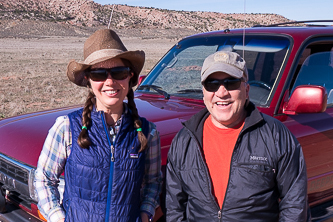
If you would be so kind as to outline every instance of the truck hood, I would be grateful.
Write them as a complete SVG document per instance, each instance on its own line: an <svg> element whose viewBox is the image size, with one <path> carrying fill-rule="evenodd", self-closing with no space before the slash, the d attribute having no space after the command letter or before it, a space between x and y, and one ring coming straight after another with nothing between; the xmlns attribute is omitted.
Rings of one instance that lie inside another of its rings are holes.
<svg viewBox="0 0 333 222"><path fill-rule="evenodd" d="M81 107L82 106L72 106L63 108L44 111L22 115L4 119L0 121L0 153L1 153L22 163L35 167L37 166L37 162L45 139L49 130L58 116L65 115ZM140 116L146 117L150 121L155 123L159 132L160 132L162 152L162 163L166 163L166 155L173 137L182 127L181 122L185 121L188 119L195 113L204 107L202 101L190 101L185 99L175 98L167 100L163 98L147 96L138 94L135 100Z"/></svg>

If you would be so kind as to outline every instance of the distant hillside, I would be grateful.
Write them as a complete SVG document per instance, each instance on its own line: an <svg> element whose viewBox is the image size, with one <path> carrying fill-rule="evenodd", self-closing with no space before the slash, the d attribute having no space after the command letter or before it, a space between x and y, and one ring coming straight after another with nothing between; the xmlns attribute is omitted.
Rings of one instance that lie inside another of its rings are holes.
<svg viewBox="0 0 333 222"><path fill-rule="evenodd" d="M111 5L102 5L89 0L1 0L0 7L0 37L20 37L56 35L64 36L69 35L88 35L94 30L102 26L107 28L109 21L113 6ZM121 30L142 30L142 31L155 29L158 30L166 30L154 35L160 34L164 35L168 31L173 34L182 33L196 33L200 32L244 27L250 27L259 24L270 24L290 21L281 15L273 14L228 14L212 12L192 11L179 11L169 10L147 7L136 7L124 5L115 5L111 22L111 28ZM153 37L154 33L147 34Z"/></svg>

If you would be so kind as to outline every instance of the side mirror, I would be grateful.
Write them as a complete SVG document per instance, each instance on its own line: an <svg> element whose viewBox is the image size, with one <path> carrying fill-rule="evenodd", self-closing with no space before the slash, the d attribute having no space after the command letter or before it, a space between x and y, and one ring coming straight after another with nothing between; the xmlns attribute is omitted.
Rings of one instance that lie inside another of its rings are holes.
<svg viewBox="0 0 333 222"><path fill-rule="evenodd" d="M146 77L146 75L140 75L139 78L138 83L138 87Z"/></svg>
<svg viewBox="0 0 333 222"><path fill-rule="evenodd" d="M288 101L284 103L283 108L283 113L286 114L291 115L295 115L301 113L318 113L323 112L326 110L327 102L327 95L326 90L325 88L321 86L307 85L301 85L297 87L296 88L290 97Z"/></svg>

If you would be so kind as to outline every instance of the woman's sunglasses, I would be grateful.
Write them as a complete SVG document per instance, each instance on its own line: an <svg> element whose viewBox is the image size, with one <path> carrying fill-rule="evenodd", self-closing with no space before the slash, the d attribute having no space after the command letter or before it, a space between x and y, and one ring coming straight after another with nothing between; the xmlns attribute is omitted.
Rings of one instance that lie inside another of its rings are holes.
<svg viewBox="0 0 333 222"><path fill-rule="evenodd" d="M229 78L227 79L220 80L216 79L206 79L202 84L204 87L208 92L216 92L222 84L228 91L232 90L235 90L239 88L242 81L243 81L242 77L241 79L231 78Z"/></svg>
<svg viewBox="0 0 333 222"><path fill-rule="evenodd" d="M105 81L108 77L109 73L111 75L112 79L117 80L123 80L127 78L130 74L131 70L129 67L113 67L115 68L110 68L88 69L86 72L87 75L91 80L96 81Z"/></svg>

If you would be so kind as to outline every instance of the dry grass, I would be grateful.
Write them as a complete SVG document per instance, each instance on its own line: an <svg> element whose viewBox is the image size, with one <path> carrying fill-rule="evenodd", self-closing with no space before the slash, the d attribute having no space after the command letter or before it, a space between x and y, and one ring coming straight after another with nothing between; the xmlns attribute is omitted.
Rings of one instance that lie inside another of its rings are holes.
<svg viewBox="0 0 333 222"><path fill-rule="evenodd" d="M0 40L0 119L21 114L66 106L75 104L84 103L87 93L87 89L76 86L67 79L66 72L66 68L67 64L70 59L83 60L83 45L86 38L76 37L48 37L50 38L30 39L4 38ZM160 58L169 49L176 43L176 40L164 39L148 39L123 37L122 39L128 50L144 50L146 53L146 62L142 74L147 74L148 72Z"/></svg>

